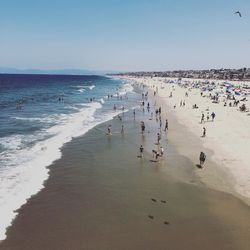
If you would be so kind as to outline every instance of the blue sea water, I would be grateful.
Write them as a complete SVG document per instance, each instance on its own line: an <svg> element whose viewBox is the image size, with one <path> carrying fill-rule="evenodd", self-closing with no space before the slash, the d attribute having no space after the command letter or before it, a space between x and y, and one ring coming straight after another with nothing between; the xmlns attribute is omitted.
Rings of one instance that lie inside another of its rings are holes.
<svg viewBox="0 0 250 250"><path fill-rule="evenodd" d="M44 181L48 178L49 174L47 167L57 159L61 157L61 147L75 137L82 135L98 124L109 120L122 111L122 107L129 109L134 107L136 97L131 83L115 79L102 76L42 75L20 75L0 74L0 187L0 214L5 216L1 218L0 229L0 240L5 238L6 229L11 223L16 214L16 210L27 201L29 197L37 193L43 186ZM117 105L117 111L113 110L113 105Z"/></svg>

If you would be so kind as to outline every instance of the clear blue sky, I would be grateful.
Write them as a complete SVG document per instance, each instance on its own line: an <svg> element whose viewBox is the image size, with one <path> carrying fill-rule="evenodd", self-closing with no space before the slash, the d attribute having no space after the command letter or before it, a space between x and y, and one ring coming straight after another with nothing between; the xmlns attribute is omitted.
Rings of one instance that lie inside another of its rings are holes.
<svg viewBox="0 0 250 250"><path fill-rule="evenodd" d="M0 67L55 69L70 68L104 70L161 70L184 69L201 69L227 67L239 68L244 67L250 67L250 0L125 0L0 0ZM238 10L242 11L242 19L233 13Z"/></svg>

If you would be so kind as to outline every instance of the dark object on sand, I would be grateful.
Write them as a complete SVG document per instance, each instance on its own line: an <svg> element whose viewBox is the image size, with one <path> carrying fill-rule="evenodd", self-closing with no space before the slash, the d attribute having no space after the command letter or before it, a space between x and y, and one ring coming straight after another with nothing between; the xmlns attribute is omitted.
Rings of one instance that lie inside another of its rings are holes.
<svg viewBox="0 0 250 250"><path fill-rule="evenodd" d="M243 104L239 107L240 111L245 112L246 110L246 106L247 105Z"/></svg>
<svg viewBox="0 0 250 250"><path fill-rule="evenodd" d="M161 203L166 203L166 201L165 200L161 200Z"/></svg>
<svg viewBox="0 0 250 250"><path fill-rule="evenodd" d="M157 200L153 198L150 199L154 202L157 202Z"/></svg>
<svg viewBox="0 0 250 250"><path fill-rule="evenodd" d="M171 224L167 221L164 221L165 226L166 225L167 225Z"/></svg>
<svg viewBox="0 0 250 250"><path fill-rule="evenodd" d="M157 160L150 160L150 162L158 163L157 162L159 161Z"/></svg>
<svg viewBox="0 0 250 250"><path fill-rule="evenodd" d="M150 215L148 215L148 218L153 219L154 219L154 216Z"/></svg>

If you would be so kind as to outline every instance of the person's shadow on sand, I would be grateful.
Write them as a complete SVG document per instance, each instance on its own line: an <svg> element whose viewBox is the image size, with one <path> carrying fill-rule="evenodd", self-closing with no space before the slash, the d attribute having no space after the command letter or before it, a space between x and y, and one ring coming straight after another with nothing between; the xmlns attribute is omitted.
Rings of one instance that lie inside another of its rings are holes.
<svg viewBox="0 0 250 250"><path fill-rule="evenodd" d="M204 168L199 164L196 164L196 167L200 169Z"/></svg>

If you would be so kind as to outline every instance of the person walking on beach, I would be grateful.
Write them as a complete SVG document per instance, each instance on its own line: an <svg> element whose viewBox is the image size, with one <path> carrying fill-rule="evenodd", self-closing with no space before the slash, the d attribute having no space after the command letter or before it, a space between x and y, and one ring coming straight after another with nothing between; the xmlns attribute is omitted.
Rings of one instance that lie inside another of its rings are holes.
<svg viewBox="0 0 250 250"><path fill-rule="evenodd" d="M122 121L122 117L118 114L118 116L117 116L120 121Z"/></svg>
<svg viewBox="0 0 250 250"><path fill-rule="evenodd" d="M153 112L151 112L151 115L150 120L154 119L153 118Z"/></svg>
<svg viewBox="0 0 250 250"><path fill-rule="evenodd" d="M135 109L133 109L133 114L135 120Z"/></svg>
<svg viewBox="0 0 250 250"><path fill-rule="evenodd" d="M142 120L141 125L141 130L142 134L144 134L145 128L145 124Z"/></svg>
<svg viewBox="0 0 250 250"><path fill-rule="evenodd" d="M139 150L140 152L140 156L138 157L143 158L143 153L144 149L142 145L141 145Z"/></svg>
<svg viewBox="0 0 250 250"><path fill-rule="evenodd" d="M200 164L201 169L202 168L205 162L206 158L206 156L204 152L200 152L200 158L199 156Z"/></svg>
<svg viewBox="0 0 250 250"><path fill-rule="evenodd" d="M214 121L215 117L216 116L214 112L212 112L211 117L212 117L212 121Z"/></svg>
<svg viewBox="0 0 250 250"><path fill-rule="evenodd" d="M158 157L161 155L155 150L152 150L153 156L153 160L154 162L158 161ZM155 159L155 160L154 161L154 159Z"/></svg>
<svg viewBox="0 0 250 250"><path fill-rule="evenodd" d="M203 112L201 118L201 123L205 122L204 121L204 118L205 116Z"/></svg>
<svg viewBox="0 0 250 250"><path fill-rule="evenodd" d="M161 138L160 133L157 133L157 143L159 146Z"/></svg>
<svg viewBox="0 0 250 250"><path fill-rule="evenodd" d="M167 129L168 131L168 119L166 119L165 124L164 132L165 130L165 133Z"/></svg>
<svg viewBox="0 0 250 250"><path fill-rule="evenodd" d="M202 137L206 137L206 129L207 128L203 127L203 133Z"/></svg>
<svg viewBox="0 0 250 250"><path fill-rule="evenodd" d="M162 146L160 148L160 156L163 156L164 152L164 150Z"/></svg>
<svg viewBox="0 0 250 250"><path fill-rule="evenodd" d="M150 110L150 105L148 101L147 107L148 113Z"/></svg>
<svg viewBox="0 0 250 250"><path fill-rule="evenodd" d="M122 125L121 130L121 134L124 134L124 125Z"/></svg>

